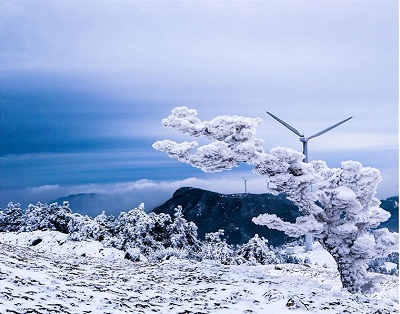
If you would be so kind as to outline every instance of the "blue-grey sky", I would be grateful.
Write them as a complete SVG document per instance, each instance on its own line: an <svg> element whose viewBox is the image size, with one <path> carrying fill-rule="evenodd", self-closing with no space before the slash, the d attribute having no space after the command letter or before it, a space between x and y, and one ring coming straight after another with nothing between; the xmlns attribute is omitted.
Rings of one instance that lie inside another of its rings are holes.
<svg viewBox="0 0 400 314"><path fill-rule="evenodd" d="M67 1L0 1L0 128L1 134L0 207L4 208L8 202L46 202L64 194L123 190L136 199L144 198L151 206L169 197L173 189L183 185L191 184L228 193L242 189L241 176L253 177L249 168L243 167L236 172L209 175L173 160L151 148L153 142L160 139L184 139L183 136L162 128L161 121L174 107L184 105L198 110L200 118L207 119L223 114L259 117L263 119L257 135L265 140L265 150L280 145L301 150L301 144L294 134L264 113L267 109L307 134L312 134L349 116L355 118L322 136L311 140L309 144L310 159L324 159L332 167L339 167L342 160L358 160L364 165L378 168L384 177L377 194L382 198L398 194L398 37L398 1ZM249 191L262 192L266 187L254 176L253 186L249 183Z"/></svg>

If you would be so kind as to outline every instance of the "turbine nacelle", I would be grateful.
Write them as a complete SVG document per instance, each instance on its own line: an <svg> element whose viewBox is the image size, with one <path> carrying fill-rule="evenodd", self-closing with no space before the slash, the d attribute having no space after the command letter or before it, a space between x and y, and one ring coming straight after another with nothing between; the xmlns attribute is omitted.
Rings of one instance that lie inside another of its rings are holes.
<svg viewBox="0 0 400 314"><path fill-rule="evenodd" d="M282 124L294 133L299 136L299 140L303 143L303 154L305 155L305 159L306 163L308 159L307 146L307 142L311 139L315 137L319 136L329 131L338 126L351 119L353 117L350 117L339 122L329 127L318 132L311 136L307 137L292 126L271 113L267 111L267 115L268 114L276 120Z"/></svg>

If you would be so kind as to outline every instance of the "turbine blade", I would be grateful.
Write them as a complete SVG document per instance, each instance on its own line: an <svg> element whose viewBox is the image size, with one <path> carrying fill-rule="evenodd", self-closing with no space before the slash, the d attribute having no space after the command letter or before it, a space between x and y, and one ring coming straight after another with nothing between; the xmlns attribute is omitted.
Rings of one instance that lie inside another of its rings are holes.
<svg viewBox="0 0 400 314"><path fill-rule="evenodd" d="M296 129L284 121L277 117L271 113L267 111L267 115L268 114L276 120L282 124L296 134L301 137L302 136L304 135L302 134Z"/></svg>
<svg viewBox="0 0 400 314"><path fill-rule="evenodd" d="M353 117L350 117L333 125L319 132L318 132L311 136L306 139L308 140L315 137L319 136L325 133L338 126L351 119Z"/></svg>

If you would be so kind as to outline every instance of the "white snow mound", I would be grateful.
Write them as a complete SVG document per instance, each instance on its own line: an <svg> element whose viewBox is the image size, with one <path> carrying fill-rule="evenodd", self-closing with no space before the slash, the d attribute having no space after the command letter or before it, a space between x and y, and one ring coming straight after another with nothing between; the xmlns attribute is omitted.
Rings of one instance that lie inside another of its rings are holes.
<svg viewBox="0 0 400 314"><path fill-rule="evenodd" d="M312 266L289 264L257 266L225 266L211 261L197 262L172 258L161 263L134 262L123 259L124 253L117 250L103 248L101 244L96 242L83 242L79 243L66 240L66 235L53 232L16 233L0 234L0 313L193 313L325 313L329 314L346 313L362 314L381 313L398 313L398 277L381 275L380 292L369 295L351 294L341 288L338 272L334 267L320 267L314 263L314 257L323 256L323 251L318 248L315 253L298 253L309 255ZM319 264L330 262L321 260ZM34 241L42 238L40 243Z"/></svg>

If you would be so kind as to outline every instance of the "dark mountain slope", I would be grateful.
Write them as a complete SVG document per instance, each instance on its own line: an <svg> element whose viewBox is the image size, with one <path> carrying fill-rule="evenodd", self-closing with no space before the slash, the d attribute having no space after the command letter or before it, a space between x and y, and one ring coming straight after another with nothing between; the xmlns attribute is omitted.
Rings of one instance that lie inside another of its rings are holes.
<svg viewBox="0 0 400 314"><path fill-rule="evenodd" d="M270 244L275 245L280 245L290 238L282 232L276 230L272 230L264 226L258 226L252 222L252 218L264 213L276 214L286 221L293 222L300 214L296 206L282 195L275 196L271 194L238 194L226 195L194 188L185 187L177 190L174 194L172 198L162 205L152 210L158 214L163 212L169 214L173 217L175 207L182 205L184 217L189 221L193 221L198 227L198 235L204 240L204 233L214 232L220 229L224 229L227 242L231 244L237 244L247 242L256 233L268 239Z"/></svg>

